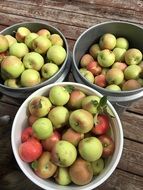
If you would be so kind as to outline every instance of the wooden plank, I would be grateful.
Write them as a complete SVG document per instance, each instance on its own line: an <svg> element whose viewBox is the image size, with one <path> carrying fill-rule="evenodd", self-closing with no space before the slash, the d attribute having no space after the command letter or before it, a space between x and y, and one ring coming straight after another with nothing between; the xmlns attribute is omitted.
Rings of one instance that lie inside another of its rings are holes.
<svg viewBox="0 0 143 190"><path fill-rule="evenodd" d="M128 106L130 107L126 110L132 111L136 113L138 113L142 115L143 115L143 98L140 98L140 99L131 104L131 106Z"/></svg>
<svg viewBox="0 0 143 190"><path fill-rule="evenodd" d="M32 1L34 0L28 1L20 1L10 0L6 2L12 3L10 2L17 2L17 4L21 3L29 5L32 7L37 5L43 7L43 12L44 10L44 8L52 9L52 10L56 9L60 11L75 13L80 13L81 16L81 14L95 16L100 18L105 17L103 18L118 20L118 19L127 21L131 21L137 23L142 23L141 14L143 10L143 6L141 1L128 1L130 0L124 1L120 1L114 0L116 1L111 0L105 1L101 3L101 1L100 0L96 1L77 1L52 1L48 0L44 1L45 0L39 1Z"/></svg>

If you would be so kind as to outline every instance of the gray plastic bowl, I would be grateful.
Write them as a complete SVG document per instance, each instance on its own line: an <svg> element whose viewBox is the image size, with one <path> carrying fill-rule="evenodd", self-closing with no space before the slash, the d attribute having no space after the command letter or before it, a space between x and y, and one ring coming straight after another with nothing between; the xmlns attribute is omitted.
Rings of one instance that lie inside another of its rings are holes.
<svg viewBox="0 0 143 190"><path fill-rule="evenodd" d="M129 104L139 98L143 97L143 88L135 89L137 90L126 91L114 92L98 86L89 82L80 74L79 69L79 63L82 56L87 52L89 48L93 43L98 42L99 38L104 34L107 33L111 33L118 37L124 37L128 39L131 48L132 47L137 48L141 50L142 53L143 49L143 44L141 38L142 40L143 34L143 28L137 25L126 22L115 21L111 21L109 22L105 22L94 26L88 29L80 35L76 42L74 46L73 53L73 63L72 72L74 77L77 82L85 84L93 88L98 91L104 95L108 96L108 100L120 111L121 110L122 111L124 107L128 106Z"/></svg>
<svg viewBox="0 0 143 190"><path fill-rule="evenodd" d="M19 98L24 99L30 95L31 93L40 88L47 85L51 84L55 82L63 82L68 73L70 69L71 61L71 57L69 51L68 44L66 39L62 33L61 31L60 31L56 28L46 23L42 22L23 22L11 26L1 31L0 34L7 35L5 34L9 34L14 35L15 31L20 27L22 26L26 27L32 31L32 32L36 32L41 29L43 28L48 29L51 33L55 33L59 34L62 38L64 42L64 47L67 53L66 59L57 73L49 79L39 84L32 87L22 87L17 89L8 87L2 84L2 80L0 78L0 92L4 94L15 98Z"/></svg>

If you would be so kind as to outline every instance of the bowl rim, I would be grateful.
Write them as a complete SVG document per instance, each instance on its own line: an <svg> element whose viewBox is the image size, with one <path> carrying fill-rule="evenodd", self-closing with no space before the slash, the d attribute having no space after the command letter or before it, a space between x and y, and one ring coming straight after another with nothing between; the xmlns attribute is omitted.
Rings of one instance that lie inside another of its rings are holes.
<svg viewBox="0 0 143 190"><path fill-rule="evenodd" d="M0 35L4 33L2 32L5 32L10 29L14 27L21 27L23 25L32 24L30 25L35 24L33 25L37 24L41 24L44 25L53 29L58 33L59 33L63 40L65 45L66 55L66 57L63 63L57 73L48 79L44 81L43 82L31 87L27 87L13 88L7 86L1 83L0 82L0 87L4 88L8 90L14 90L18 92L18 91L29 90L39 88L43 86L41 85L45 85L48 83L46 82L51 82L56 76L60 74L60 73L64 68L66 65L66 64L68 61L70 55L69 46L67 40L64 35L61 31L62 30L60 30L54 26L51 26L53 25L46 23L48 22L40 21L36 22L38 21L29 22L31 21L27 22L21 22L11 25L7 27L1 31L0 30Z"/></svg>
<svg viewBox="0 0 143 190"><path fill-rule="evenodd" d="M101 93L94 89L83 84L81 84L73 82L61 82L57 83L51 84L50 85L42 87L31 94L22 104L18 110L14 119L12 126L11 135L11 139L12 149L17 162L20 168L27 177L34 183L40 187L47 190L58 190L57 188L53 188L55 189L46 186L33 178L26 170L21 161L17 151L16 152L15 136L15 129L16 123L18 119L20 111L22 110L24 106L27 106L29 101L35 96L37 96L39 92L43 91L45 94L45 90L47 90L47 91L52 87L58 85L64 86L66 85L70 85L75 86L75 88L81 87L82 88L86 90L88 90L94 94L98 94L96 95L100 97L104 96ZM82 186L77 186L82 190L89 190L95 188L100 185L107 180L116 168L120 160L121 156L122 155L124 138L123 133L122 124L118 115L115 109L109 101L107 100L108 105L109 107L113 112L115 116L116 120L116 121L118 124L120 138L119 149L118 153L117 153L115 161L111 168L109 170L107 174L95 184L90 185L90 187ZM62 190L67 189L65 188L69 186L61 186L62 188ZM73 189L73 190L77 189L77 187L75 188L70 187L71 190Z"/></svg>
<svg viewBox="0 0 143 190"><path fill-rule="evenodd" d="M90 83L86 78L81 75L78 68L75 59L76 61L75 57L76 47L82 37L92 29L97 28L99 26L103 26L109 24L126 24L131 26L136 27L142 30L143 30L143 27L137 24L128 22L126 21L105 21L107 22L102 22L92 26L87 29L82 33L81 34L77 39L74 45L73 50L73 55L72 53L73 61L73 67L81 78L82 78L82 80L86 81L86 83L94 88L95 88L96 86L97 90L108 92L114 93L118 95L118 94L131 93L135 93L139 91L142 91L143 89L143 87L142 87L138 89L127 91L115 91L109 90L105 88L103 88L95 84Z"/></svg>

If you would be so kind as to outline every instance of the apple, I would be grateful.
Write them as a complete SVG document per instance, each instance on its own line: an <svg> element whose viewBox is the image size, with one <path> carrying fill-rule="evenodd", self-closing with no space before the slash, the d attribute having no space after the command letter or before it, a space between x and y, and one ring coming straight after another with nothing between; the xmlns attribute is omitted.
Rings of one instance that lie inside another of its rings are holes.
<svg viewBox="0 0 143 190"><path fill-rule="evenodd" d="M59 184L63 186L68 185L71 183L70 175L69 174L68 168L60 167L59 167L56 172L54 176L55 181Z"/></svg>
<svg viewBox="0 0 143 190"><path fill-rule="evenodd" d="M33 115L33 116L37 118L35 119L34 120L36 121L38 117L43 117L47 115L52 107L52 105L49 99L50 98L48 98L44 96L37 96L33 98L32 98L29 103L28 105L28 109L31 115ZM32 122L31 123L32 125Z"/></svg>
<svg viewBox="0 0 143 190"><path fill-rule="evenodd" d="M82 76L88 81L91 83L94 83L94 76L91 72L84 68L81 68L79 71Z"/></svg>
<svg viewBox="0 0 143 190"><path fill-rule="evenodd" d="M71 143L75 146L77 146L80 140L84 138L84 134L83 133L79 133L70 128L68 129L64 132L62 136L62 140L65 140Z"/></svg>
<svg viewBox="0 0 143 190"><path fill-rule="evenodd" d="M140 75L141 71L141 67L138 65L129 65L124 71L124 76L126 80L133 79L138 79Z"/></svg>
<svg viewBox="0 0 143 190"><path fill-rule="evenodd" d="M98 63L97 61L93 61L91 62L86 66L87 70L88 70L94 75L99 75L101 73L102 69Z"/></svg>
<svg viewBox="0 0 143 190"><path fill-rule="evenodd" d="M68 92L63 86L58 85L53 87L50 89L49 96L49 98L52 103L57 106L62 106L66 104L69 100L70 96Z"/></svg>
<svg viewBox="0 0 143 190"><path fill-rule="evenodd" d="M22 132L21 137L21 141L22 143L27 141L28 140L35 137L33 135L33 131L32 127L28 127L24 128L24 130Z"/></svg>
<svg viewBox="0 0 143 190"><path fill-rule="evenodd" d="M90 95L88 96L84 98L83 97L82 103L82 107L85 111L86 110L92 114L96 114L98 110L97 111L98 104L100 100L100 98L98 96L94 95Z"/></svg>
<svg viewBox="0 0 143 190"><path fill-rule="evenodd" d="M79 142L78 149L80 155L84 160L92 162L98 160L101 156L103 151L103 147L102 144L98 138L94 137L88 137L83 139Z"/></svg>
<svg viewBox="0 0 143 190"><path fill-rule="evenodd" d="M92 132L96 135L100 135L104 134L108 131L110 126L109 121L109 117L107 115L103 114L99 114L96 118L96 116L94 116L94 120L95 124L92 130Z"/></svg>
<svg viewBox="0 0 143 190"><path fill-rule="evenodd" d="M16 38L18 42L24 42L25 38L30 32L30 30L28 28L24 27L19 27L16 32L15 38Z"/></svg>
<svg viewBox="0 0 143 190"><path fill-rule="evenodd" d="M28 163L29 163L37 159L41 156L42 152L42 146L40 142L34 138L30 138L32 139L29 139L26 141L20 144L18 149L20 158L24 161Z"/></svg>
<svg viewBox="0 0 143 190"><path fill-rule="evenodd" d="M107 71L106 78L107 82L109 83L107 84L114 84L118 85L122 83L124 79L124 75L123 71L117 68L111 68L111 69Z"/></svg>
<svg viewBox="0 0 143 190"><path fill-rule="evenodd" d="M118 61L116 62L120 61L122 61L120 62L124 61L124 57L125 55L126 49L124 49L116 47L116 48L113 49L113 53L115 54L115 61Z"/></svg>
<svg viewBox="0 0 143 190"><path fill-rule="evenodd" d="M34 122L39 118L33 115L29 115L28 120L29 127L30 126L32 126Z"/></svg>
<svg viewBox="0 0 143 190"><path fill-rule="evenodd" d="M55 129L56 128L60 128L64 126L68 123L69 116L69 112L67 108L63 106L57 106L52 109L50 111L48 115L48 117L52 123Z"/></svg>
<svg viewBox="0 0 143 190"><path fill-rule="evenodd" d="M116 40L116 46L114 47L125 49L127 50L129 47L129 43L127 39L123 37L118 37Z"/></svg>
<svg viewBox="0 0 143 190"><path fill-rule="evenodd" d="M51 35L49 30L47 29L40 29L37 33L38 35L47 37L48 39L50 36Z"/></svg>
<svg viewBox="0 0 143 190"><path fill-rule="evenodd" d="M62 65L63 63L66 58L66 51L62 46L56 45L51 46L48 50L47 53L47 55L48 61L52 62L58 65Z"/></svg>
<svg viewBox="0 0 143 190"><path fill-rule="evenodd" d="M101 135L99 138L99 139L102 144L103 148L102 157L105 158L109 157L110 156L114 153L115 145L115 144L111 137L107 135L103 134L105 135Z"/></svg>
<svg viewBox="0 0 143 190"><path fill-rule="evenodd" d="M106 77L104 74L100 74L100 75L95 76L94 83L99 86L104 88L104 86L105 88L107 84Z"/></svg>
<svg viewBox="0 0 143 190"><path fill-rule="evenodd" d="M110 67L112 64L113 66L113 64L115 61L115 56L113 52L107 49L103 50L98 53L97 60L100 66L105 67Z"/></svg>
<svg viewBox="0 0 143 190"><path fill-rule="evenodd" d="M143 78L138 78L137 80L142 87L143 87Z"/></svg>
<svg viewBox="0 0 143 190"><path fill-rule="evenodd" d="M99 44L94 44L90 47L89 51L90 55L95 59L97 59L97 56L101 49L100 50Z"/></svg>
<svg viewBox="0 0 143 190"><path fill-rule="evenodd" d="M117 68L123 71L127 68L127 64L123 62L114 62L112 66L112 68Z"/></svg>
<svg viewBox="0 0 143 190"><path fill-rule="evenodd" d="M122 86L122 90L124 91L135 90L136 89L141 88L141 84L139 83L140 82L135 79L130 79L126 81Z"/></svg>
<svg viewBox="0 0 143 190"><path fill-rule="evenodd" d="M0 36L0 53L4 52L9 48L9 44L7 38L5 36L1 35Z"/></svg>
<svg viewBox="0 0 143 190"><path fill-rule="evenodd" d="M63 40L59 34L51 34L50 38L49 38L53 46L54 45L58 45L63 46Z"/></svg>
<svg viewBox="0 0 143 190"><path fill-rule="evenodd" d="M28 46L27 48L26 44L22 43L17 43L17 42L13 44L12 44L9 49L9 55L11 55L15 56L19 58L23 58L29 51Z"/></svg>
<svg viewBox="0 0 143 190"><path fill-rule="evenodd" d="M51 154L51 158L52 162L58 166L63 167L68 167L72 165L75 161L77 156L77 151L74 145L73 145L69 142L67 141L61 140L57 142L53 148Z"/></svg>
<svg viewBox="0 0 143 190"><path fill-rule="evenodd" d="M8 57L8 51L6 51L1 53L0 54L0 64L2 62L4 58L6 58L7 55Z"/></svg>
<svg viewBox="0 0 143 190"><path fill-rule="evenodd" d="M115 84L109 84L111 85L107 85L106 88L107 90L116 91L121 91L121 90L120 86L119 86Z"/></svg>
<svg viewBox="0 0 143 190"><path fill-rule="evenodd" d="M39 72L33 69L27 69L22 72L24 73L22 73L20 78L21 84L23 87L31 87L36 85L40 83L41 80Z"/></svg>
<svg viewBox="0 0 143 190"><path fill-rule="evenodd" d="M84 54L81 59L80 62L80 66L84 68L85 67L91 62L95 60L94 59L90 54Z"/></svg>
<svg viewBox="0 0 143 190"><path fill-rule="evenodd" d="M29 33L25 38L24 42L27 46L28 48L32 49L32 44L33 40L37 38L38 36L39 35L33 32Z"/></svg>
<svg viewBox="0 0 143 190"><path fill-rule="evenodd" d="M8 41L9 47L15 43L17 42L16 38L15 38L11 35L5 35L5 36Z"/></svg>
<svg viewBox="0 0 143 190"><path fill-rule="evenodd" d="M21 60L15 56L6 56L8 57L4 58L1 64L1 74L2 72L5 76L5 77L13 79L14 78L18 78L24 70L24 66Z"/></svg>
<svg viewBox="0 0 143 190"><path fill-rule="evenodd" d="M20 86L21 88L20 83L18 79L7 79L4 81L4 85L5 85L12 88L20 88Z"/></svg>
<svg viewBox="0 0 143 190"><path fill-rule="evenodd" d="M71 109L78 109L82 107L82 101L84 97L86 97L85 93L80 90L76 90L76 89L72 91L70 95L70 97L68 103L68 107Z"/></svg>
<svg viewBox="0 0 143 190"><path fill-rule="evenodd" d="M50 40L44 36L39 36L33 40L32 43L32 47L34 51L40 54L45 54L47 51L51 46L52 45Z"/></svg>
<svg viewBox="0 0 143 190"><path fill-rule="evenodd" d="M53 134L53 127L51 122L48 118L44 117L43 118L39 118L33 123L32 127L34 136L38 139L43 140L49 137Z"/></svg>
<svg viewBox="0 0 143 190"><path fill-rule="evenodd" d="M132 49L127 50L125 54L125 62L128 64L126 65L139 64L141 62L142 58L142 54L140 50L135 48L130 48Z"/></svg>
<svg viewBox="0 0 143 190"><path fill-rule="evenodd" d="M99 158L98 160L91 162L91 164L93 171L93 175L97 175L102 172L103 168L104 170L104 164L105 166L104 161L102 158Z"/></svg>
<svg viewBox="0 0 143 190"><path fill-rule="evenodd" d="M90 162L87 161L83 159L79 158L78 158L69 169L69 174L71 178L71 180L74 184L81 185L85 185L91 182L91 181L93 177L93 170Z"/></svg>
<svg viewBox="0 0 143 190"><path fill-rule="evenodd" d="M26 54L25 55L23 59L23 63L25 67L25 68L29 69L33 69L39 71L42 67L44 64L44 59L39 53L35 52L30 52Z"/></svg>
<svg viewBox="0 0 143 190"><path fill-rule="evenodd" d="M71 112L69 119L69 123L72 129L76 131L77 132L82 133L86 133L90 131L92 129L93 125L93 117L91 113L83 109L76 109L78 110L73 110L75 111Z"/></svg>
<svg viewBox="0 0 143 190"><path fill-rule="evenodd" d="M42 145L44 149L45 150L51 152L56 143L61 139L61 134L57 131L56 130L52 132L54 133L49 137L44 140L41 141Z"/></svg>
<svg viewBox="0 0 143 190"><path fill-rule="evenodd" d="M102 35L99 40L99 46L102 50L105 49L111 50L114 49L115 45L116 47L116 38L113 34L107 33L103 35Z"/></svg>
<svg viewBox="0 0 143 190"><path fill-rule="evenodd" d="M49 152L45 151L46 152L43 152L39 159L38 159L36 163L36 167L34 167L34 170L37 175L41 178L43 179L47 179L53 176L55 173L57 169L57 166L51 162L51 154Z"/></svg>
<svg viewBox="0 0 143 190"><path fill-rule="evenodd" d="M59 68L56 64L52 63L46 63L42 66L41 70L41 74L43 78L48 79L55 75L59 70Z"/></svg>

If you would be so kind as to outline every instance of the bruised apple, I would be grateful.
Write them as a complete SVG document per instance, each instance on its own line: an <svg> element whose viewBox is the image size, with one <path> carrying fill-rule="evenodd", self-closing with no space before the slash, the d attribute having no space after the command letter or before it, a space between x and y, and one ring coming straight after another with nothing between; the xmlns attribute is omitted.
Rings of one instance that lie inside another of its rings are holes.
<svg viewBox="0 0 143 190"><path fill-rule="evenodd" d="M32 127L28 127L26 128L22 131L21 138L21 142L25 142L31 138L35 136L33 136L33 131Z"/></svg>

